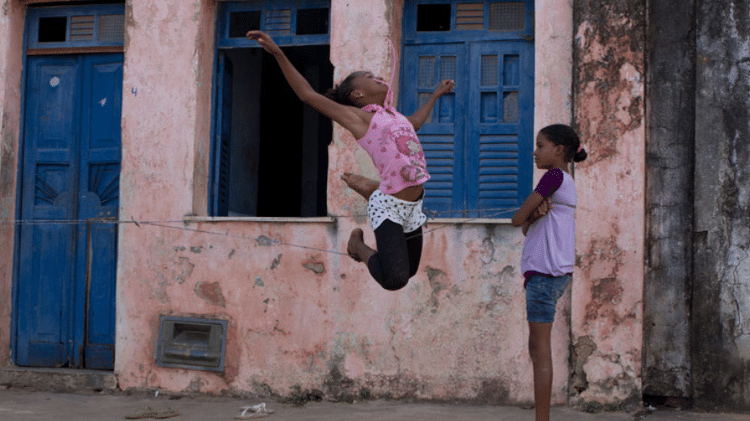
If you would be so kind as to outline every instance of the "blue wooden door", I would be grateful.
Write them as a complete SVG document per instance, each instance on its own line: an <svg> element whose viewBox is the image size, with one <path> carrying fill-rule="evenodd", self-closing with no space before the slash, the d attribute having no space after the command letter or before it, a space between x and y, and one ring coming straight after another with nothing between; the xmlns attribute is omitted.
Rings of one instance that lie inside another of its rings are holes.
<svg viewBox="0 0 750 421"><path fill-rule="evenodd" d="M23 366L58 367L81 367L97 369L112 369L114 360L115 292L117 213L119 203L120 141L120 121L122 96L122 54L29 57L26 84L21 216L25 223L21 225L18 274L16 363Z"/></svg>

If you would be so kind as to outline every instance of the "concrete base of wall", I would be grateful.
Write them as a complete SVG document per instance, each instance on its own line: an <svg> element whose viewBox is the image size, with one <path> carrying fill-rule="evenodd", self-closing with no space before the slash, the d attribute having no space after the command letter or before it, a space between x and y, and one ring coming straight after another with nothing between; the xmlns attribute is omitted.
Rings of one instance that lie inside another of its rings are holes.
<svg viewBox="0 0 750 421"><path fill-rule="evenodd" d="M63 392L68 392L88 390L100 391L105 390L117 390L118 385L116 376L111 372L88 370L33 368L17 368L0 368L0 386L32 388L36 390Z"/></svg>

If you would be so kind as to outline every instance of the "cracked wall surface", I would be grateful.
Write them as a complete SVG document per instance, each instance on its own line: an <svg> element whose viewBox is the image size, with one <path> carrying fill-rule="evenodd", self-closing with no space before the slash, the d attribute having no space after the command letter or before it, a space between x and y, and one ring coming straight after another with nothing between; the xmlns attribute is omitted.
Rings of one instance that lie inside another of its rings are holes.
<svg viewBox="0 0 750 421"><path fill-rule="evenodd" d="M594 401L604 404L641 399L642 318L645 194L645 109L644 105L645 37L646 16L643 1L623 0L605 2L582 0L574 2L574 64L573 95L575 126L588 153L588 159L574 166L578 193L576 247L577 269L573 280L571 325L573 343L581 343L582 337L596 345L590 352L573 354L586 357L584 361L575 360L571 362L578 372L574 372L577 387L570 390L572 403Z"/></svg>
<svg viewBox="0 0 750 421"><path fill-rule="evenodd" d="M4 1L0 13L0 164L0 220L14 220L16 211L16 179L18 164L21 103L22 41L23 31L23 6L14 2ZM0 358L0 366L10 363L10 344L11 332L13 260L15 227L13 224L0 224L0 261L0 319L8 322L0 324Z"/></svg>
<svg viewBox="0 0 750 421"><path fill-rule="evenodd" d="M169 228L145 224L121 224L118 233L117 319L115 372L122 389L161 389L175 392L315 396L346 400L356 397L408 398L506 404L528 403L533 400L531 365L528 352L522 276L519 272L523 235L506 221L458 223L431 222L420 271L401 292L387 292L371 279L365 267L342 255L351 228L366 227L365 203L338 180L342 171L370 172L369 159L338 128L330 150L329 219L309 221L201 219L206 210L207 152L210 148L210 104L215 1L135 0L126 2L126 21L122 127L121 219L182 221ZM389 75L393 58L385 36L400 45L402 0L380 0L364 2L332 2L331 59L336 68L336 79L362 68ZM535 126L570 121L571 6L568 0L554 0L540 4L535 15L540 24L534 41L542 46L536 60L535 99L541 103L535 113ZM225 370L219 373L158 367L155 361L160 314L228 320ZM0 32L19 36L0 37L0 51L16 49L19 61L10 66L16 80L4 79L0 96L17 100L16 109L4 118L3 141L12 145L20 114L20 93L7 87L19 88L23 5L15 1L12 31L0 20ZM570 350L570 298L567 294L560 302L553 332L555 374L552 399L555 404L566 403L568 357ZM11 289L11 266L0 267L1 288ZM4 167L12 152L0 154L0 174L15 173L17 166ZM0 344L0 363L9 364L9 346ZM0 195L11 191L16 184L2 180ZM0 303L3 330L12 324ZM11 101L0 104L4 111L11 108ZM374 243L369 228L365 240Z"/></svg>
<svg viewBox="0 0 750 421"><path fill-rule="evenodd" d="M705 408L750 409L750 284L750 141L750 4L737 0L721 3L699 0L697 10L697 85L696 112L694 274L692 343L696 405Z"/></svg>
<svg viewBox="0 0 750 421"><path fill-rule="evenodd" d="M692 397L690 341L690 308L692 281L693 183L695 136L695 5L693 0L654 0L649 4L648 55L648 139L646 153L647 177L646 269L644 291L644 312L643 395L686 398Z"/></svg>

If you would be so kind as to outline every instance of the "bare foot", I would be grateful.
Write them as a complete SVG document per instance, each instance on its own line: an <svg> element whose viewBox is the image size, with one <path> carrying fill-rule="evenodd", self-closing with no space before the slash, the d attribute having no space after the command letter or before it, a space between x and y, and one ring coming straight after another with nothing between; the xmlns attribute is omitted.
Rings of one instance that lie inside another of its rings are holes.
<svg viewBox="0 0 750 421"><path fill-rule="evenodd" d="M358 174L349 173L345 173L340 177L347 185L350 188L354 190L367 200L375 190L377 190L379 186L379 182L368 178Z"/></svg>
<svg viewBox="0 0 750 421"><path fill-rule="evenodd" d="M356 228L352 230L347 247L347 252L352 259L358 262L367 262L371 256L376 252L373 250L364 243L364 234L361 228Z"/></svg>

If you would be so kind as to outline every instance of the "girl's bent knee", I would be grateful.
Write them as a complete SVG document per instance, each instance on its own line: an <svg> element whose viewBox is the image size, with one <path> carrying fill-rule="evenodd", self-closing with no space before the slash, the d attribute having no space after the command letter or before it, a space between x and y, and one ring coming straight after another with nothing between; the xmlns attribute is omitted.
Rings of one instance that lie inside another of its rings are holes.
<svg viewBox="0 0 750 421"><path fill-rule="evenodd" d="M381 284L383 288L390 291L394 291L399 290L406 286L408 282L409 278L399 277L392 277L387 279Z"/></svg>

